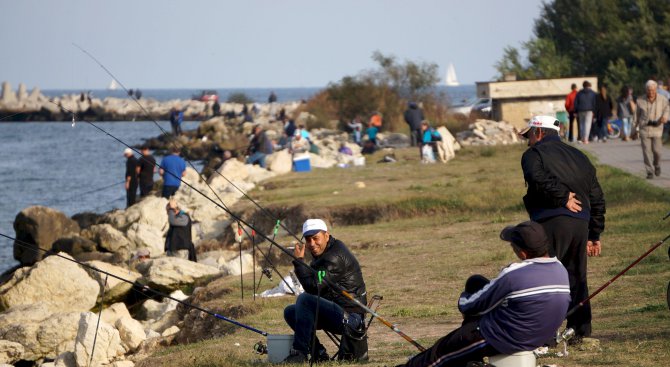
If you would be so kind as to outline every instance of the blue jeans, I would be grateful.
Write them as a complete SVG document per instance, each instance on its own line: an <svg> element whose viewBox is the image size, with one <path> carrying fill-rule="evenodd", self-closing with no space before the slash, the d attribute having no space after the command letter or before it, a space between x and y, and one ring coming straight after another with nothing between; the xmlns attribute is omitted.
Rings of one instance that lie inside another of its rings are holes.
<svg viewBox="0 0 670 367"><path fill-rule="evenodd" d="M246 163L249 164L253 164L251 165L258 163L261 168L266 168L266 162L265 164L266 154L259 152L257 152L252 154L252 155L248 157Z"/></svg>
<svg viewBox="0 0 670 367"><path fill-rule="evenodd" d="M599 119L597 126L598 131L597 132L597 136L600 141L606 140L608 131L607 130L607 125L609 120L610 119L606 117L604 118Z"/></svg>
<svg viewBox="0 0 670 367"><path fill-rule="evenodd" d="M625 118L621 118L623 130L623 137L625 138L629 138L631 133L631 118L629 117L623 117Z"/></svg>
<svg viewBox="0 0 670 367"><path fill-rule="evenodd" d="M295 304L285 308L284 313L284 318L288 325L293 329L295 334L293 344L293 349L297 350L307 355L311 349L312 336L314 331L315 315L318 296L306 293L302 293L297 299ZM344 331L344 310L337 304L323 298L319 298L319 311L317 328L337 334L341 335ZM356 314L349 314L349 323L356 328L361 321L360 315ZM316 341L317 351L322 347L317 337Z"/></svg>

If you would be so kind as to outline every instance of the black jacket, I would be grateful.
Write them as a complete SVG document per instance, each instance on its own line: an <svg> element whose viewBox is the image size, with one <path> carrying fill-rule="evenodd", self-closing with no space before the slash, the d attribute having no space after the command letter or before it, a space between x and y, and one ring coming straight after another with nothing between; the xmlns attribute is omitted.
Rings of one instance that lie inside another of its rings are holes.
<svg viewBox="0 0 670 367"><path fill-rule="evenodd" d="M596 111L596 93L589 88L584 88L578 92L575 98L574 104L574 108L576 112L590 111Z"/></svg>
<svg viewBox="0 0 670 367"><path fill-rule="evenodd" d="M166 237L164 250L167 252L175 252L179 250L188 250L188 260L193 261L197 261L196 251L192 239L191 229L192 223L190 216L186 213L181 211L176 215L171 211L168 215L169 224L170 224Z"/></svg>
<svg viewBox="0 0 670 367"><path fill-rule="evenodd" d="M527 193L524 197L524 203L531 219L536 221L561 215L571 216L589 221L589 240L597 240L604 229L605 219L605 201L603 193L596 176L596 170L587 157L579 150L560 141L559 136L548 136L523 154L521 163L527 187ZM565 207L570 192L574 192L578 200L582 202L582 211L574 214Z"/></svg>
<svg viewBox="0 0 670 367"><path fill-rule="evenodd" d="M337 285L346 291L363 304L367 304L366 288L358 261L348 249L343 242L336 239L331 235L325 250L322 254L314 259L309 265L314 271L307 268L304 264L300 264L297 260L293 261L295 272L302 286L307 293L316 295L320 287L322 297L336 303L346 311L350 313L365 314L364 310L348 299L338 291L328 286L325 280L319 285L317 273L325 270L325 275L329 281Z"/></svg>
<svg viewBox="0 0 670 367"><path fill-rule="evenodd" d="M421 127L421 123L424 119L423 111L416 105L412 104L404 113L405 122L409 125L411 130L419 130Z"/></svg>

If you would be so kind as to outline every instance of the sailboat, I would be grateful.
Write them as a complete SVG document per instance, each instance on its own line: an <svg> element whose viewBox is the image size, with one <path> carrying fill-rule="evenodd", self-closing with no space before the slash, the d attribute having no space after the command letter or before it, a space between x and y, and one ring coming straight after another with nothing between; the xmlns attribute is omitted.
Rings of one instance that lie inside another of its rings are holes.
<svg viewBox="0 0 670 367"><path fill-rule="evenodd" d="M457 79L454 67L452 63L451 62L448 66L446 74L446 78L445 82L446 86L459 86L460 84Z"/></svg>
<svg viewBox="0 0 670 367"><path fill-rule="evenodd" d="M118 87L118 85L115 79L112 79L112 80L107 88L109 90L116 90Z"/></svg>

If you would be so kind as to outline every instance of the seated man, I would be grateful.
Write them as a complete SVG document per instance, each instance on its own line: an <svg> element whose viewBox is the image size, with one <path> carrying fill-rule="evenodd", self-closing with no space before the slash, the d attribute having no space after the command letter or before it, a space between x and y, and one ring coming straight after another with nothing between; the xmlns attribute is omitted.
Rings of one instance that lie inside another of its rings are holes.
<svg viewBox="0 0 670 367"><path fill-rule="evenodd" d="M514 263L504 268L496 278L490 281L480 275L474 275L467 280L465 290L458 301L458 307L464 317L461 327L440 339L430 348L410 359L406 366L464 366L471 361L481 361L483 357L500 354L511 354L522 351L531 351L551 340L565 318L570 300L568 274L562 264L554 257L548 257L549 242L542 226L535 222L530 221L504 228L500 235L502 239L511 243L512 249L521 262Z"/></svg>
<svg viewBox="0 0 670 367"><path fill-rule="evenodd" d="M305 245L297 244L293 253L298 260L293 261L295 272L305 292L298 297L295 304L287 307L284 311L284 317L287 323L295 332L292 351L284 362L291 363L306 363L310 354L315 361L329 360L326 351L314 334L317 328L342 335L339 359L358 360L367 359L367 342L364 330L364 317L365 311L327 284L324 278L348 292L360 302L366 305L366 288L358 261L343 243L330 235L324 221L320 219L308 219L303 226L303 235L305 243L313 258L308 268L303 261L305 253ZM318 321L316 318L318 306Z"/></svg>
<svg viewBox="0 0 670 367"><path fill-rule="evenodd" d="M190 216L179 208L177 201L171 198L166 207L168 218L169 228L166 237L164 249L167 255L176 257L185 258L191 261L197 262L196 250L192 241L191 231L192 223Z"/></svg>

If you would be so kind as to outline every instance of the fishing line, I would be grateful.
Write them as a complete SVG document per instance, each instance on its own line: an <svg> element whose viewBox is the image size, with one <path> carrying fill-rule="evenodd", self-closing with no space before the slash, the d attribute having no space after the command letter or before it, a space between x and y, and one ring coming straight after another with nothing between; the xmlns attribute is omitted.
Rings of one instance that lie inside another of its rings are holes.
<svg viewBox="0 0 670 367"><path fill-rule="evenodd" d="M0 118L0 121L16 116L27 112L29 111L21 111L23 112L18 112L4 117Z"/></svg>
<svg viewBox="0 0 670 367"><path fill-rule="evenodd" d="M280 250L313 273L317 271L307 264L300 260L288 250L271 239L265 234L259 231L254 227L223 205L220 205L204 193L171 172L164 169L165 172L170 174L184 184L229 214L233 220L240 222L254 230L265 240L272 244L276 245ZM324 280L326 284L343 295L349 300L362 309L376 317L381 322L413 345L422 352L426 349L413 339L398 329L396 325L392 324L386 320L380 315L355 298L348 292L335 283L331 281L326 277ZM135 149L91 122L86 120L83 120L125 146L139 154ZM116 81L116 78L108 69L87 51L75 44L73 44L92 59ZM134 98L133 99L148 116L149 115L145 108ZM127 88L119 81L117 81L127 93ZM208 187L213 191L210 185L205 181ZM157 167L164 168L158 164L154 163ZM154 119L155 125L160 126ZM221 200L215 192L213 193ZM73 115L75 112L70 111ZM219 173L223 177L227 180L224 176ZM252 202L256 202L251 199Z"/></svg>
<svg viewBox="0 0 670 367"><path fill-rule="evenodd" d="M21 247L38 253L41 251L49 255L54 256L73 262L87 268L105 275L130 284L134 286L138 284L127 279L123 278L80 261L61 255L50 250L46 250L29 243L22 241L4 234L0 232L0 236L13 241ZM214 312L178 299L169 295L153 289L148 286L144 285L143 289L152 292L157 295L174 301L187 307L192 308L205 313L219 319L262 335L266 337L269 333L241 323L230 318L218 314Z"/></svg>
<svg viewBox="0 0 670 367"><path fill-rule="evenodd" d="M124 179L123 181L108 185L95 189L76 194L70 197L62 199L55 199L57 200L50 202L51 205L60 203L62 202L71 201L81 196L99 192L113 187L119 185L126 182L125 181Z"/></svg>

